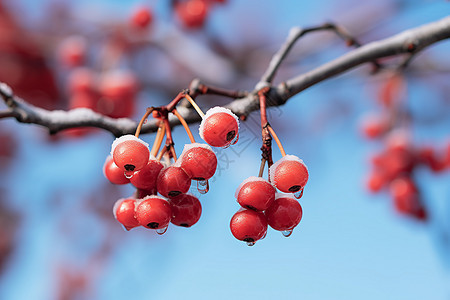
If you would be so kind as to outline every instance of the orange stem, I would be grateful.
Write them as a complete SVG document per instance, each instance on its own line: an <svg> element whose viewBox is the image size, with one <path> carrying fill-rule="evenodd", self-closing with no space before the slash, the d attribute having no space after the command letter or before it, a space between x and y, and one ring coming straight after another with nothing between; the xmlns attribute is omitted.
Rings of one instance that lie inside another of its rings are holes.
<svg viewBox="0 0 450 300"><path fill-rule="evenodd" d="M180 115L176 109L173 109L172 112L179 120L183 126L188 135L191 142L191 143L195 143L195 140L193 135L184 118Z"/></svg>
<svg viewBox="0 0 450 300"><path fill-rule="evenodd" d="M286 153L278 137L273 129L269 124L267 127L267 128L272 136L275 140L280 151L283 157L287 154Z"/></svg>
<svg viewBox="0 0 450 300"><path fill-rule="evenodd" d="M144 115L141 119L136 130L135 135L138 138L142 127L145 121L152 112L155 109L152 107L150 107L146 109L146 113Z"/></svg>
<svg viewBox="0 0 450 300"><path fill-rule="evenodd" d="M161 122L158 129L154 142L152 147L151 154L156 157L158 153L162 143L163 139L165 135L165 127L163 122Z"/></svg>
<svg viewBox="0 0 450 300"><path fill-rule="evenodd" d="M184 96L190 103L201 117L203 118L206 115L203 112L192 98L189 94L185 94Z"/></svg>

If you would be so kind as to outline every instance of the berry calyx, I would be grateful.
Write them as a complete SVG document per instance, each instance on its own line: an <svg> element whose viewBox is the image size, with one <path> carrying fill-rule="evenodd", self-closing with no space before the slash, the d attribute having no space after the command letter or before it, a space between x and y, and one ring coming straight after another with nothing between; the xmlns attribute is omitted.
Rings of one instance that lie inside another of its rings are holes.
<svg viewBox="0 0 450 300"><path fill-rule="evenodd" d="M108 156L104 164L103 169L104 175L111 183L120 185L122 184L126 184L130 182L130 180L125 177L123 170L120 169L114 162L112 157Z"/></svg>
<svg viewBox="0 0 450 300"><path fill-rule="evenodd" d="M113 142L111 152L114 162L119 168L125 172L134 172L139 170L146 166L149 160L150 153L149 151L148 144L133 135L125 135L118 138Z"/></svg>
<svg viewBox="0 0 450 300"><path fill-rule="evenodd" d="M130 199L121 199L117 200L113 208L113 212L114 216L117 220L119 222L124 226L126 230L129 230L140 225L138 221L135 216L135 212L136 200L134 199L128 198Z"/></svg>
<svg viewBox="0 0 450 300"><path fill-rule="evenodd" d="M164 165L159 161L154 158L150 158L147 164L143 168L136 172L134 174L130 181L136 188L146 190L152 190L156 189L156 184L157 178L161 170L163 169Z"/></svg>
<svg viewBox="0 0 450 300"><path fill-rule="evenodd" d="M156 196L148 196L139 203L136 208L136 218L139 224L147 228L154 229L159 229L166 228L170 221L172 214L170 204L164 199L160 197Z"/></svg>
<svg viewBox="0 0 450 300"><path fill-rule="evenodd" d="M309 176L308 170L306 166L303 161L299 158L293 155L286 155L275 163L269 168L269 175L271 183L278 189L282 192L289 193L296 193L302 191L308 180Z"/></svg>
<svg viewBox="0 0 450 300"><path fill-rule="evenodd" d="M237 141L239 128L239 122L237 116L233 114L230 110L222 107L215 107L210 109L209 109L203 118L199 129L199 133L202 139L206 141L210 146L219 147L226 147Z"/></svg>
<svg viewBox="0 0 450 300"><path fill-rule="evenodd" d="M169 167L162 169L159 174L157 178L157 191L165 197L174 197L187 192L190 188L191 180L189 176L182 168L175 166L169 166Z"/></svg>
<svg viewBox="0 0 450 300"><path fill-rule="evenodd" d="M205 144L193 143L185 146L183 152L180 157L177 161L177 165L179 165L192 179L204 181L210 179L214 174L216 170L217 166L217 158L211 147Z"/></svg>
<svg viewBox="0 0 450 300"><path fill-rule="evenodd" d="M275 195L276 191L274 187L266 180L260 177L252 176L243 181L236 191L235 196L238 202L243 208L247 208L252 210L261 211L265 210L272 204L275 199Z"/></svg>
<svg viewBox="0 0 450 300"><path fill-rule="evenodd" d="M278 193L277 194L273 203L264 213L267 219L268 224L274 229L280 231L291 231L298 225L302 218L302 208L299 202L290 195L286 195Z"/></svg>
<svg viewBox="0 0 450 300"><path fill-rule="evenodd" d="M261 212L245 209L243 209L234 214L230 222L230 228L233 235L236 239L246 242L248 246L253 246L255 242L261 239L266 235L267 231L268 224L265 215Z"/></svg>
<svg viewBox="0 0 450 300"><path fill-rule="evenodd" d="M169 200L169 203L171 207L172 213L171 223L178 226L185 227L190 227L198 222L201 216L202 211L202 207L200 202L197 197L187 194L181 194L181 195L174 197Z"/></svg>

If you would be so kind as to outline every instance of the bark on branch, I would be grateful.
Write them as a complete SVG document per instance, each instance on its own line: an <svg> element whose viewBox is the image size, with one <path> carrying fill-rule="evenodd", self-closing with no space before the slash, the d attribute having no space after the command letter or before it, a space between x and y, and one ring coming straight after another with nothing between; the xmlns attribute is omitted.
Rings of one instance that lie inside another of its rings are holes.
<svg viewBox="0 0 450 300"><path fill-rule="evenodd" d="M267 97L267 106L277 106L282 105L290 98L311 86L361 65L375 62L377 59L399 55L412 55L439 41L450 38L450 16L437 21L416 28L410 29L391 37L373 42L355 49L342 56L305 73L274 86L271 83L276 72L282 61L297 39L290 36L274 56L267 70L253 90L248 92L237 93L234 95L246 95L229 103L226 107L232 110L237 116L246 116L251 112L259 109L259 103L257 92L262 88L266 86L270 87ZM6 84L0 84L0 94L9 108L8 113L0 114L0 118L15 117L19 122L37 124L48 128L51 134L65 129L86 126L102 128L117 136L135 132L138 122L128 119L112 119L94 112L88 109L76 109L68 111L50 111L38 108L31 105L14 95ZM188 123L200 122L200 116L192 109L178 107L178 111ZM151 121L142 127L142 133L155 132L158 128L158 123ZM189 88L195 93L199 91L202 84L199 80L194 80ZM180 124L176 117L172 116L169 120L172 126ZM290 33L300 33L302 29L294 29Z"/></svg>

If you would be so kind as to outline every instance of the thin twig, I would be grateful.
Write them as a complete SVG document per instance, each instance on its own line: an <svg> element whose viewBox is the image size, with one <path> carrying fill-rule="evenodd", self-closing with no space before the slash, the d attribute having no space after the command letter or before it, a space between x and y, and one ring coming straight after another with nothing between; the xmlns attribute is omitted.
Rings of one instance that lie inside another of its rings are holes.
<svg viewBox="0 0 450 300"><path fill-rule="evenodd" d="M173 109L172 112L180 121L188 135L191 142L191 143L195 143L195 140L193 135L188 125L184 119L178 112L176 109Z"/></svg>

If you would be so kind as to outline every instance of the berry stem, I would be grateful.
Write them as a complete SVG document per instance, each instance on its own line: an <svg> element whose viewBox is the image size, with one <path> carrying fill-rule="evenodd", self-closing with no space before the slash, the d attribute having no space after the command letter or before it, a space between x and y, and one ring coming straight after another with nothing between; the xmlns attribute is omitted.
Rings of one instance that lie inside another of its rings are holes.
<svg viewBox="0 0 450 300"><path fill-rule="evenodd" d="M247 96L249 92L245 91L229 90L221 88L215 87L201 83L199 79L194 79L190 84L189 88L191 92L190 94L193 97L200 94L203 95L208 94L212 95L216 95L228 97L234 99L242 98Z"/></svg>
<svg viewBox="0 0 450 300"><path fill-rule="evenodd" d="M259 100L260 104L261 126L262 134L262 139L263 143L261 148L262 154L262 160L267 161L269 169L273 163L272 154L272 138L267 128L269 125L267 118L266 105L266 94L270 89L270 87L265 87L258 91Z"/></svg>
<svg viewBox="0 0 450 300"><path fill-rule="evenodd" d="M192 98L189 94L188 95L186 92L185 97L194 108L201 117L204 118L205 114L203 112Z"/></svg>
<svg viewBox="0 0 450 300"><path fill-rule="evenodd" d="M157 157L157 160L160 161L163 156L166 152L167 151L167 147L165 145L159 153Z"/></svg>
<svg viewBox="0 0 450 300"><path fill-rule="evenodd" d="M158 153L162 143L163 139L165 135L165 127L163 122L160 122L156 136L151 150L151 156L152 154L155 158L156 157Z"/></svg>
<svg viewBox="0 0 450 300"><path fill-rule="evenodd" d="M262 158L261 161L261 163L258 177L262 177L263 175L265 164L266 163L266 159L264 158Z"/></svg>
<svg viewBox="0 0 450 300"><path fill-rule="evenodd" d="M275 140L280 151L283 157L286 156L286 153L278 137L273 129L269 124L267 127L267 128L269 132Z"/></svg>
<svg viewBox="0 0 450 300"><path fill-rule="evenodd" d="M176 109L173 109L172 112L179 120L180 122L183 126L188 135L191 142L191 143L195 143L195 140L193 135L184 118L180 115Z"/></svg>
<svg viewBox="0 0 450 300"><path fill-rule="evenodd" d="M150 107L146 109L146 112L141 119L137 127L135 134L136 137L138 138L143 125L145 121L152 112L153 112L154 108L155 107Z"/></svg>

